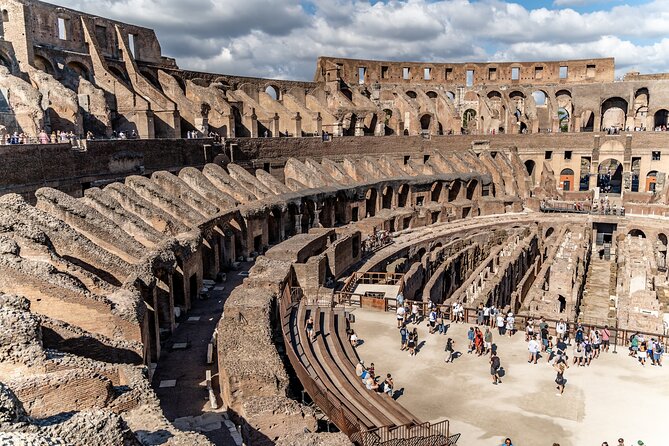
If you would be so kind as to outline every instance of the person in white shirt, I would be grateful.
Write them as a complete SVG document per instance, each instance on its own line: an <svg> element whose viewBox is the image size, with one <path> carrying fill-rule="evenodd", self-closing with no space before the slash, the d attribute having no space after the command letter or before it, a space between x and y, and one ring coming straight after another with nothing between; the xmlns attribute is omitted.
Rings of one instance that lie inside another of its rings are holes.
<svg viewBox="0 0 669 446"><path fill-rule="evenodd" d="M558 340L564 340L565 335L566 331L566 324L561 318L560 321L556 323L556 332Z"/></svg>
<svg viewBox="0 0 669 446"><path fill-rule="evenodd" d="M537 364L538 354L540 348L540 344L539 343L534 336L533 336L528 343L529 358L528 363L532 363Z"/></svg>
<svg viewBox="0 0 669 446"><path fill-rule="evenodd" d="M505 317L500 313L498 313L496 320L497 320L497 325L499 334L501 337L504 333L505 321Z"/></svg>
<svg viewBox="0 0 669 446"><path fill-rule="evenodd" d="M404 306L398 306L396 311L397 323L398 328L401 328L402 323L404 322L405 314L405 310Z"/></svg>
<svg viewBox="0 0 669 446"><path fill-rule="evenodd" d="M507 317L506 320L506 329L509 335L509 337L511 337L514 331L515 318L512 312L509 312Z"/></svg>

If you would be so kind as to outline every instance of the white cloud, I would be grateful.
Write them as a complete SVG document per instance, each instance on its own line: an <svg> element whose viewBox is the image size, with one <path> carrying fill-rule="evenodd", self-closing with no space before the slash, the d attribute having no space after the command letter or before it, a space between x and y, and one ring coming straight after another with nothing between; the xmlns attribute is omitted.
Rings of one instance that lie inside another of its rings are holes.
<svg viewBox="0 0 669 446"><path fill-rule="evenodd" d="M425 61L502 60L546 60L616 56L619 74L631 69L647 72L669 71L669 58L663 57L663 47L667 49L667 30L669 26L669 11L664 0L633 6L622 5L590 13L581 13L572 9L527 9L519 4L498 0L393 0L373 3L362 0L310 0L311 15L294 0L95 0L56 0L65 6L156 29L164 54L175 58L181 67L232 74L308 80L312 78L317 57L321 55L356 58ZM553 0L557 6L575 6L584 0Z"/></svg>

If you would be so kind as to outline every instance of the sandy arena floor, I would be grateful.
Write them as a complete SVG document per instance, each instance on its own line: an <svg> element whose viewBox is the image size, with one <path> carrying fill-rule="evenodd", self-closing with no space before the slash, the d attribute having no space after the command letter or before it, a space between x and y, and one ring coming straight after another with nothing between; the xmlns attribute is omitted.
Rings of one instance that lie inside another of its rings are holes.
<svg viewBox="0 0 669 446"><path fill-rule="evenodd" d="M417 356L410 357L399 349L400 341L394 314L360 309L353 309L357 321L352 326L364 343L358 347L358 353L367 365L374 361L377 374L392 373L396 389L405 388L398 401L422 420L435 421L446 418L450 420L451 432L462 432L459 444L466 446L498 446L507 435L515 446L552 446L554 442L564 446L600 446L603 441L615 446L619 437L624 437L626 446L635 445L641 439L648 446L663 446L669 444L664 418L669 402L669 361L661 368L648 364L644 367L628 356L626 348L619 349L618 354L604 353L588 367L571 366L566 372L567 385L563 397L556 396L554 369L543 359L536 365L528 364L524 334L500 338L495 331L493 341L497 346L502 365L506 372L500 385L492 385L487 358L467 354L466 332L470 325L451 325L447 335L429 335L425 321L418 326L419 342L426 341ZM444 363L446 337L452 337L462 355L451 364Z"/></svg>

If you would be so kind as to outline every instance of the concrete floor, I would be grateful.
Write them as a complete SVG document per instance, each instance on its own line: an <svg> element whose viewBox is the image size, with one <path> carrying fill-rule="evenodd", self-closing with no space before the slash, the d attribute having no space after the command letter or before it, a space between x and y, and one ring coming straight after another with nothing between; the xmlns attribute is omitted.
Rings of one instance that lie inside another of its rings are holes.
<svg viewBox="0 0 669 446"><path fill-rule="evenodd" d="M359 338L364 341L357 351L367 365L374 361L377 374L392 373L397 389L405 388L398 401L420 419L427 421L450 420L451 433L463 433L459 443L465 446L498 446L508 435L516 446L552 446L554 442L564 446L600 446L603 440L614 446L621 436L628 446L642 440L648 446L661 446L669 444L664 418L669 402L669 360L664 367L642 366L627 355L627 348L619 349L618 354L604 353L588 367L570 367L566 372L567 385L563 397L556 396L554 369L543 358L538 365L527 364L527 350L523 333L501 338L494 332L493 342L498 345L498 353L506 373L500 385L491 385L488 358L467 354L466 333L469 327L463 324L451 325L447 335L429 335L425 321L418 326L419 344L426 341L416 357L410 357L399 349L400 341L394 314L354 308L356 320L353 326ZM446 337L452 337L456 342L456 350L464 353L451 364L444 363Z"/></svg>

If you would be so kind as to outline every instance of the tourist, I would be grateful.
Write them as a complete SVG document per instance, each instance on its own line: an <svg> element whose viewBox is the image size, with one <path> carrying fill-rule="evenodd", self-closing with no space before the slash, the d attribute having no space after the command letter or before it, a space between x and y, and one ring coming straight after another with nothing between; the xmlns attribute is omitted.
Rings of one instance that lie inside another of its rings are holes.
<svg viewBox="0 0 669 446"><path fill-rule="evenodd" d="M512 442L510 438L506 438L500 446L513 446Z"/></svg>
<svg viewBox="0 0 669 446"><path fill-rule="evenodd" d="M467 334L468 344L468 349L467 353L470 354L472 353L474 347L474 343L475 333L473 326L472 328L471 326Z"/></svg>
<svg viewBox="0 0 669 446"><path fill-rule="evenodd" d="M399 292L396 297L397 306L400 307L400 306L404 306L404 297L402 292Z"/></svg>
<svg viewBox="0 0 669 446"><path fill-rule="evenodd" d="M398 305L397 308L396 312L397 326L399 328L405 325L405 307L402 305Z"/></svg>
<svg viewBox="0 0 669 446"><path fill-rule="evenodd" d="M482 325L484 321L484 310L483 305L484 304L480 303L477 309L477 325Z"/></svg>
<svg viewBox="0 0 669 446"><path fill-rule="evenodd" d="M44 129L41 129L39 135L38 134L39 143L42 144L47 144L49 141L49 137L47 133L46 133Z"/></svg>
<svg viewBox="0 0 669 446"><path fill-rule="evenodd" d="M655 345L655 347L653 351L653 359L654 365L660 366L661 368L662 364L661 362L662 360L662 355L664 351L664 349L662 343L660 339L658 339Z"/></svg>
<svg viewBox="0 0 669 446"><path fill-rule="evenodd" d="M437 310L437 316L436 321L437 327L439 334L445 334L445 331L444 320L442 311L439 307Z"/></svg>
<svg viewBox="0 0 669 446"><path fill-rule="evenodd" d="M496 319L497 326L498 330L500 336L503 336L505 332L505 317L500 313L498 313Z"/></svg>
<svg viewBox="0 0 669 446"><path fill-rule="evenodd" d="M525 341L528 342L534 337L534 329L533 320L531 317L526 320L525 325L526 323L525 330L525 334L526 336Z"/></svg>
<svg viewBox="0 0 669 446"><path fill-rule="evenodd" d="M411 312L412 322L414 325L419 323L419 307L417 303L418 302L413 302L411 308Z"/></svg>
<svg viewBox="0 0 669 446"><path fill-rule="evenodd" d="M400 328L401 342L401 351L404 351L407 347L408 330L407 330L406 326L403 322Z"/></svg>
<svg viewBox="0 0 669 446"><path fill-rule="evenodd" d="M414 331L410 332L409 331L407 344L409 352L409 356L413 356L416 354L415 350L416 344L416 340L414 336Z"/></svg>
<svg viewBox="0 0 669 446"><path fill-rule="evenodd" d="M589 366L591 362L592 358L592 345L589 339L584 339L583 343L584 353L584 361L586 366Z"/></svg>
<svg viewBox="0 0 669 446"><path fill-rule="evenodd" d="M368 368L367 367L368 372L372 378L374 378L376 377L375 372L375 366L373 362L372 362Z"/></svg>
<svg viewBox="0 0 669 446"><path fill-rule="evenodd" d="M493 336L491 331L489 327L486 327L484 337L484 343L485 355L489 354L492 350L492 344Z"/></svg>
<svg viewBox="0 0 669 446"><path fill-rule="evenodd" d="M540 319L539 328L539 332L541 339L541 345L542 351L545 351L548 346L548 339L549 333L548 328L548 324L543 316Z"/></svg>
<svg viewBox="0 0 669 446"><path fill-rule="evenodd" d="M445 362L448 363L452 363L454 358L453 359L454 353L454 343L453 339L449 337L447 340L446 347L445 346L446 355Z"/></svg>
<svg viewBox="0 0 669 446"><path fill-rule="evenodd" d="M435 331L436 322L437 318L437 313L434 308L432 308L429 313L428 320L429 330L429 334L433 334Z"/></svg>
<svg viewBox="0 0 669 446"><path fill-rule="evenodd" d="M351 329L350 340L351 346L355 348L358 344L358 338L354 331L352 330Z"/></svg>
<svg viewBox="0 0 669 446"><path fill-rule="evenodd" d="M315 339L314 326L314 322L312 317L310 316L307 320L305 328L306 330L307 335L310 341L312 341Z"/></svg>
<svg viewBox="0 0 669 446"><path fill-rule="evenodd" d="M477 326L475 329L474 345L477 355L480 356L483 354L483 335L479 328Z"/></svg>
<svg viewBox="0 0 669 446"><path fill-rule="evenodd" d="M356 374L358 377L362 377L363 373L366 370L364 366L364 361L360 360L356 365Z"/></svg>
<svg viewBox="0 0 669 446"><path fill-rule="evenodd" d="M483 309L483 323L485 326L489 326L490 320L490 311L491 309L486 305Z"/></svg>
<svg viewBox="0 0 669 446"><path fill-rule="evenodd" d="M637 352L639 348L639 338L636 332L630 337L630 351L629 356L637 356Z"/></svg>
<svg viewBox="0 0 669 446"><path fill-rule="evenodd" d="M388 373L386 378L384 382L383 392L390 396L392 399L394 392L394 382L392 378L390 373Z"/></svg>
<svg viewBox="0 0 669 446"><path fill-rule="evenodd" d="M374 391L378 391L379 387L378 383L376 381L372 376L371 374L367 376L366 380L365 385L368 390Z"/></svg>
<svg viewBox="0 0 669 446"><path fill-rule="evenodd" d="M642 366L645 366L645 364L647 356L647 344L645 341L641 342L638 348L637 355L637 357Z"/></svg>
<svg viewBox="0 0 669 446"><path fill-rule="evenodd" d="M533 336L528 343L528 347L529 355L528 363L532 363L537 364L538 355L540 347L539 344L534 336Z"/></svg>
<svg viewBox="0 0 669 446"><path fill-rule="evenodd" d="M502 381L499 377L499 371L501 364L499 357L493 352L490 359L490 371L492 378L492 384L496 385Z"/></svg>
<svg viewBox="0 0 669 446"><path fill-rule="evenodd" d="M560 392L555 395L562 396L565 387L566 381L564 377L564 373L567 367L565 362L560 361L553 367L557 370L557 375L555 381L557 385L557 390Z"/></svg>
<svg viewBox="0 0 669 446"><path fill-rule="evenodd" d="M509 339L514 334L514 330L515 318L512 312L509 312L506 319L506 330L509 335Z"/></svg>
<svg viewBox="0 0 669 446"><path fill-rule="evenodd" d="M582 343L575 342L574 344L573 357L573 362L575 365L584 366L584 358L585 354Z"/></svg>
<svg viewBox="0 0 669 446"><path fill-rule="evenodd" d="M601 333L601 337L602 349L608 353L610 341L610 332L608 328L608 325L605 325L605 326Z"/></svg>
<svg viewBox="0 0 669 446"><path fill-rule="evenodd" d="M496 319L499 313L499 310L494 306L496 305L492 305L489 311L490 315L489 320L489 326L494 329L496 323Z"/></svg>
<svg viewBox="0 0 669 446"><path fill-rule="evenodd" d="M598 358L600 353L601 341L601 339L600 334L598 330L594 330L594 333L591 340L593 349L593 356L594 358Z"/></svg>

